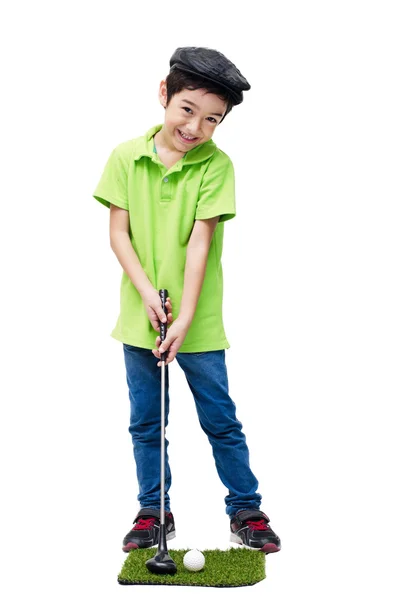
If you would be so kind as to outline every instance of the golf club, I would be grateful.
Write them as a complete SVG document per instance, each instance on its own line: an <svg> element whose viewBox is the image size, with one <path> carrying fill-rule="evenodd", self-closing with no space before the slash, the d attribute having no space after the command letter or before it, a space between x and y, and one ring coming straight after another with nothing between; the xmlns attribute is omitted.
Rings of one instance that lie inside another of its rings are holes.
<svg viewBox="0 0 397 600"><path fill-rule="evenodd" d="M158 574L175 574L177 570L176 565L168 553L166 541L165 516L164 506L165 468L165 368L166 370L165 362L169 351L165 351L161 356L161 450L161 498L160 521L159 543L157 553L154 557L146 561L146 565L149 571ZM159 292L163 310L167 316L167 309L165 305L168 295L168 291L162 288ZM166 339L167 323L160 322L160 338L162 342Z"/></svg>

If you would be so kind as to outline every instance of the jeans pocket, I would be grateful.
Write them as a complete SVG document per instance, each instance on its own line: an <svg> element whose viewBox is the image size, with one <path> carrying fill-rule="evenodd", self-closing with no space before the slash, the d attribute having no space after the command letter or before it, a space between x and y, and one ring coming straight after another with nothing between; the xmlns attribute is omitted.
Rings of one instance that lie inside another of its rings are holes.
<svg viewBox="0 0 397 600"><path fill-rule="evenodd" d="M136 347L129 345L125 343L123 343L123 347L126 349L134 350Z"/></svg>
<svg viewBox="0 0 397 600"><path fill-rule="evenodd" d="M148 350L143 348L134 346L124 343L123 344L124 350L132 352L148 352Z"/></svg>

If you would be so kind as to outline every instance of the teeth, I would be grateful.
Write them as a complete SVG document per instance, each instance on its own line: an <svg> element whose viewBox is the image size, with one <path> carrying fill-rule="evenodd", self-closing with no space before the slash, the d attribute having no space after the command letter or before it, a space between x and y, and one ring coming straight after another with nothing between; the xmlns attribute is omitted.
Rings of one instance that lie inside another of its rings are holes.
<svg viewBox="0 0 397 600"><path fill-rule="evenodd" d="M184 137L186 139L191 140L195 139L194 137L190 137L185 134L179 130L183 138Z"/></svg>

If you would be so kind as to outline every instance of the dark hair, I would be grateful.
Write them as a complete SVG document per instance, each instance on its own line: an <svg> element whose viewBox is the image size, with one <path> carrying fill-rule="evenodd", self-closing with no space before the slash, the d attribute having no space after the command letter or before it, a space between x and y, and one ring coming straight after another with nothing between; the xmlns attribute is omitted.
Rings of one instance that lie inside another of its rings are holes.
<svg viewBox="0 0 397 600"><path fill-rule="evenodd" d="M207 93L213 93L226 102L227 106L226 111L220 123L232 109L234 105L233 99L226 89L207 79L194 74L188 73L176 68L173 68L168 75L166 79L167 89L167 106L173 96L185 89L193 90L200 89L205 89Z"/></svg>

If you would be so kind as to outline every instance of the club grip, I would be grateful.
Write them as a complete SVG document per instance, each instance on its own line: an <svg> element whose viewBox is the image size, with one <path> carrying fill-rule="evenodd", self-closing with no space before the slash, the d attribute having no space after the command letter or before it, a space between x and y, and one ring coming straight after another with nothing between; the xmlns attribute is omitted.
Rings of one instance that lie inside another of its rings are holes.
<svg viewBox="0 0 397 600"><path fill-rule="evenodd" d="M166 315L168 314L167 309L165 305L168 295L168 290L164 289L160 289L159 293L161 301L162 308ZM165 323L160 322L160 339L162 343L165 340L167 331L167 322ZM159 359L164 362L167 358L168 354L168 350L161 354L161 358Z"/></svg>

